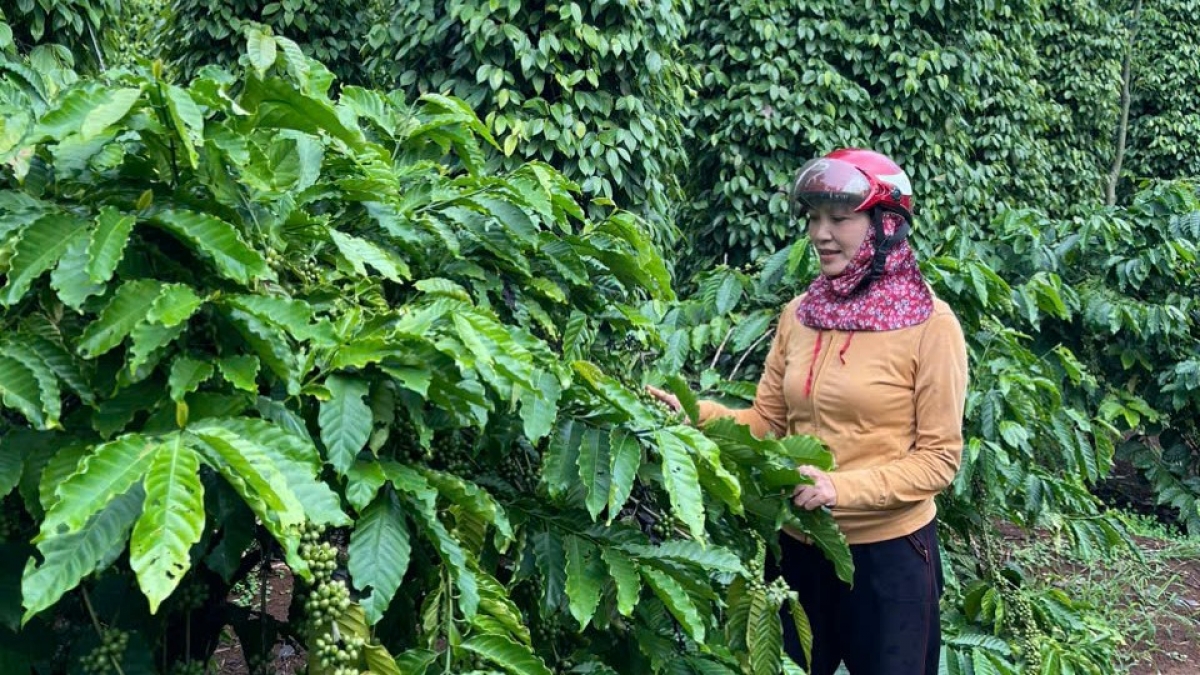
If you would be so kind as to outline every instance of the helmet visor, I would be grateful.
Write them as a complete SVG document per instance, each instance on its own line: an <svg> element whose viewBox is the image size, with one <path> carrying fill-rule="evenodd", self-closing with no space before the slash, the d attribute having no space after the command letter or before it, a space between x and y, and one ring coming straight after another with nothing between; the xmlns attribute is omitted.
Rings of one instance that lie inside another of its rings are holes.
<svg viewBox="0 0 1200 675"><path fill-rule="evenodd" d="M797 212L828 205L847 207L855 211L860 210L873 194L874 188L868 176L856 167L848 162L836 159L818 158L809 161L801 168L793 185L792 194L792 207Z"/></svg>

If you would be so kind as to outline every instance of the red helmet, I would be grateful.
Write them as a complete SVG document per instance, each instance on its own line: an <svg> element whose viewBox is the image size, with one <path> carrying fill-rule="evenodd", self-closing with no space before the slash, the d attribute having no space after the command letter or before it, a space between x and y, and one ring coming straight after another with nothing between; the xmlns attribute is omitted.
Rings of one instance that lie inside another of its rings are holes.
<svg viewBox="0 0 1200 675"><path fill-rule="evenodd" d="M876 206L900 213L911 221L912 197L911 184L905 172L890 158L871 150L848 148L835 150L818 159L810 160L799 171L792 187L791 200L794 211L800 211L824 203L837 203L851 206L854 211L866 211Z"/></svg>

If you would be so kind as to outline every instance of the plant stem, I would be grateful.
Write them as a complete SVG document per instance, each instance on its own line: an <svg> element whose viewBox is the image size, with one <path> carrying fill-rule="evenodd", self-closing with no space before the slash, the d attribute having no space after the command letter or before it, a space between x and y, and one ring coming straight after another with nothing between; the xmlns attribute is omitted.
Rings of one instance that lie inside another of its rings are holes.
<svg viewBox="0 0 1200 675"><path fill-rule="evenodd" d="M445 589L446 607L446 617L445 632L447 644L445 667L445 674L451 672L453 650L450 641L451 635L453 628L453 593L450 586L451 583L449 570L448 566L443 566L443 584Z"/></svg>
<svg viewBox="0 0 1200 675"><path fill-rule="evenodd" d="M710 368L715 369L718 361L724 349L734 330L732 326L727 332L718 347L710 363Z"/></svg>
<svg viewBox="0 0 1200 675"><path fill-rule="evenodd" d="M736 379L737 374L748 355L752 353L759 344L774 334L774 330L769 330L761 336L744 352L736 363L728 379L732 381Z"/></svg>
<svg viewBox="0 0 1200 675"><path fill-rule="evenodd" d="M1117 145L1113 164L1106 189L1106 205L1113 206L1116 202L1116 188L1119 180L1126 147L1131 99L1132 60L1139 25L1142 2L1137 0L1133 10L1132 27L1130 32L1122 69L1121 116L1118 130Z"/></svg>
<svg viewBox="0 0 1200 675"><path fill-rule="evenodd" d="M91 619L97 635L102 636L103 630L91 602L85 587L81 585L79 588L84 602L85 607ZM110 660L114 667L118 675L125 675L120 663L116 657L110 656Z"/></svg>

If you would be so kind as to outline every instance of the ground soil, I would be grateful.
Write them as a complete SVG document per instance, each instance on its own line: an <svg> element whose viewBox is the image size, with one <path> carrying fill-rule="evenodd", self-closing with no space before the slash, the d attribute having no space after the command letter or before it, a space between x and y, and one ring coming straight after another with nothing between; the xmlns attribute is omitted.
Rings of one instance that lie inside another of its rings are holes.
<svg viewBox="0 0 1200 675"><path fill-rule="evenodd" d="M1150 598L1136 591L1146 587L1143 579L1130 579L1128 584L1113 583L1116 572L1104 572L1100 566L1090 568L1086 565L1062 556L1030 573L1056 586L1069 586L1070 580L1085 577L1095 579L1100 575L1106 585L1118 589L1115 596L1106 598L1110 606L1155 617L1152 633L1130 643L1122 651L1137 660L1125 671L1131 675L1200 675L1200 558L1165 559L1152 565L1157 584L1156 598ZM1005 524L998 527L1010 549L1032 545L1044 533L1026 533ZM1135 536L1134 540L1148 558L1152 559L1171 544L1161 540ZM1170 604L1169 608L1151 605L1156 599Z"/></svg>
<svg viewBox="0 0 1200 675"><path fill-rule="evenodd" d="M292 597L293 578L287 566L280 561L273 564L272 574L268 575L268 587L267 612L280 622L286 622ZM247 656L243 651L240 643L229 632L229 636L223 639L214 654L214 664L219 675L249 675ZM306 671L306 655L292 644L276 644L268 660L266 672L272 675L295 675ZM231 602L236 600L230 597Z"/></svg>

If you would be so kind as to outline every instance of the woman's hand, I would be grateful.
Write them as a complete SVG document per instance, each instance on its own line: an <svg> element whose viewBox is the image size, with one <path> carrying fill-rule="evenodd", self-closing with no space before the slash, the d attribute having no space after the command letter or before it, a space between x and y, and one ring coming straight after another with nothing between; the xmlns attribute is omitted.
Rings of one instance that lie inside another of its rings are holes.
<svg viewBox="0 0 1200 675"><path fill-rule="evenodd" d="M809 478L813 481L813 485L798 484L793 493L793 502L796 506L810 511L823 507L835 507L837 502L837 494L835 486L827 473L809 465L797 467L798 473Z"/></svg>
<svg viewBox="0 0 1200 675"><path fill-rule="evenodd" d="M674 414L681 411L682 406L677 396L657 387L650 385L646 385L646 391L658 400L666 404Z"/></svg>

